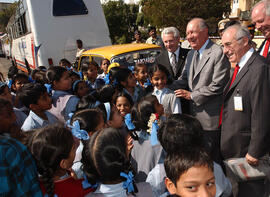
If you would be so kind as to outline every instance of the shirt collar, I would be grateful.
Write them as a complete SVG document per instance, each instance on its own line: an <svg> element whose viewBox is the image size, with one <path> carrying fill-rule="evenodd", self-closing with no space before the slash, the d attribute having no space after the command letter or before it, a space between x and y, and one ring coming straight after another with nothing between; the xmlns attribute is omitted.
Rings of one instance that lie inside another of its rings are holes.
<svg viewBox="0 0 270 197"><path fill-rule="evenodd" d="M205 43L203 45L198 51L200 55L200 59L202 55L202 54L206 47L209 42L209 39L207 39Z"/></svg>
<svg viewBox="0 0 270 197"><path fill-rule="evenodd" d="M44 120L41 118L31 110L30 109L29 116L31 116L39 125L43 126L43 125L46 120ZM47 114L46 115L47 117Z"/></svg>
<svg viewBox="0 0 270 197"><path fill-rule="evenodd" d="M249 59L252 55L254 51L255 50L251 47L240 60L238 64L239 66L239 71L238 72L243 68Z"/></svg>
<svg viewBox="0 0 270 197"><path fill-rule="evenodd" d="M162 88L164 89L158 90L155 86L154 88L154 94L156 95L160 95L167 92L167 88Z"/></svg>
<svg viewBox="0 0 270 197"><path fill-rule="evenodd" d="M126 192L122 185L123 185L123 182L120 183L116 184L100 184L96 191L93 193L97 193L106 194L107 197L115 196L115 194L120 194L116 196L122 197L126 196Z"/></svg>
<svg viewBox="0 0 270 197"><path fill-rule="evenodd" d="M180 47L179 46L175 52L174 52L176 56L176 60L178 60L180 51ZM171 58L172 54L173 53L168 51L169 58Z"/></svg>

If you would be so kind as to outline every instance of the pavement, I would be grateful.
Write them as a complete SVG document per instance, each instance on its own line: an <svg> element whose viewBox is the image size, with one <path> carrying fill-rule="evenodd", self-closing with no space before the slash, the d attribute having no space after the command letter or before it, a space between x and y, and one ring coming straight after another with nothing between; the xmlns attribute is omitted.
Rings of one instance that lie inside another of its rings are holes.
<svg viewBox="0 0 270 197"><path fill-rule="evenodd" d="M10 66L12 66L12 65L11 61L6 58L2 57L0 57L0 71L3 75L6 80L7 76L7 73Z"/></svg>

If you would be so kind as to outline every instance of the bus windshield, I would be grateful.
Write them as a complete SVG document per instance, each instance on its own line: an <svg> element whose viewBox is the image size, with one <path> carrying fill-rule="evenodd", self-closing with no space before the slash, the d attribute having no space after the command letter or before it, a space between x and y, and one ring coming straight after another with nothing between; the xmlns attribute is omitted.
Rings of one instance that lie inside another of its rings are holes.
<svg viewBox="0 0 270 197"><path fill-rule="evenodd" d="M53 0L53 16L61 16L78 15L84 15L88 14L88 10L85 5L83 1L84 0Z"/></svg>

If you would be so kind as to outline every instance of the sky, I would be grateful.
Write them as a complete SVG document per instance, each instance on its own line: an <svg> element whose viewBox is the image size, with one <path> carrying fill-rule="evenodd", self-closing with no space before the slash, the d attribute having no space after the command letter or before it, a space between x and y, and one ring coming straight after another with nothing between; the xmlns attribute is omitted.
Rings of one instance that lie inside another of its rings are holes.
<svg viewBox="0 0 270 197"><path fill-rule="evenodd" d="M0 4L1 2L12 3L19 0L0 0Z"/></svg>

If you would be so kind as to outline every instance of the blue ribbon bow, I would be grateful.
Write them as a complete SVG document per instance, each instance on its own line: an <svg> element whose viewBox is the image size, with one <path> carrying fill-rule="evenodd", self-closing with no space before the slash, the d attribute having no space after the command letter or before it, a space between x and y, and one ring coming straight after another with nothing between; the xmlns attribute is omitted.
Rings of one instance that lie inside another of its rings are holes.
<svg viewBox="0 0 270 197"><path fill-rule="evenodd" d="M47 92L48 93L50 94L52 91L52 85L50 84L44 84L45 88L46 86Z"/></svg>
<svg viewBox="0 0 270 197"><path fill-rule="evenodd" d="M94 189L98 187L99 185L99 183L97 183L93 185L90 183L89 183L85 174L83 174L84 180L82 181L82 185L83 189L91 188Z"/></svg>
<svg viewBox="0 0 270 197"><path fill-rule="evenodd" d="M157 121L156 119L152 124L150 139L150 142L152 146L156 146L154 145L158 144L157 131L159 128Z"/></svg>
<svg viewBox="0 0 270 197"><path fill-rule="evenodd" d="M146 82L144 84L144 88L146 88L151 85L152 85L149 79L147 78Z"/></svg>
<svg viewBox="0 0 270 197"><path fill-rule="evenodd" d="M123 182L123 188L127 190L128 193L134 192L135 190L133 184L133 175L131 171L127 174L123 172L120 173L120 176L126 178L126 180L127 181Z"/></svg>
<svg viewBox="0 0 270 197"><path fill-rule="evenodd" d="M110 77L109 73L107 74L106 74L103 80L104 80L106 85L110 84L110 82L109 75Z"/></svg>
<svg viewBox="0 0 270 197"><path fill-rule="evenodd" d="M67 123L68 127L72 129L71 131L73 135L74 136L79 139L82 140L87 140L89 139L89 135L88 134L85 130L81 130L80 127L80 125L78 120L74 121L72 125L68 124L70 123L70 120L68 120Z"/></svg>
<svg viewBox="0 0 270 197"><path fill-rule="evenodd" d="M131 118L131 114L129 113L125 115L125 123L129 131L130 130L134 130L135 128L134 124L132 122Z"/></svg>

